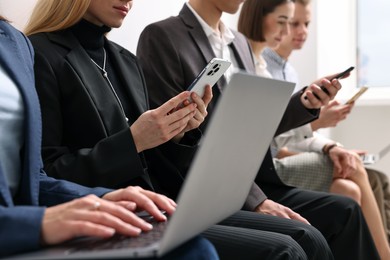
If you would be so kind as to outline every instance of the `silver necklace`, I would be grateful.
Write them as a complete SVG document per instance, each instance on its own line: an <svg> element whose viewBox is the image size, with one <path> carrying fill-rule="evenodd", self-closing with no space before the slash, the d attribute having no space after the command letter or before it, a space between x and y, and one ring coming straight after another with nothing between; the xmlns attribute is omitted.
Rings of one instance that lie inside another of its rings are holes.
<svg viewBox="0 0 390 260"><path fill-rule="evenodd" d="M103 62L103 67L102 67L95 62L92 58L90 58L91 60L97 67L99 69L102 71L102 75L107 81L118 103L121 109L122 113L128 123L129 120L126 115L122 104L108 76L108 72L106 70L106 61L107 57L105 49L103 48L104 57Z"/></svg>

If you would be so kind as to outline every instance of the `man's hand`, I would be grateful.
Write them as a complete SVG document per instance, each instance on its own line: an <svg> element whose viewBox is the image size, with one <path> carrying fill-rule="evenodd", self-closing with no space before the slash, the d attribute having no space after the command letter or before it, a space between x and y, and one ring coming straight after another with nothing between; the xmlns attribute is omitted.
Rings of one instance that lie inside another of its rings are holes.
<svg viewBox="0 0 390 260"><path fill-rule="evenodd" d="M271 215L289 219L293 219L302 222L306 224L310 224L308 221L299 214L295 212L289 208L282 205L271 200L267 199L262 203L256 207L255 212Z"/></svg>
<svg viewBox="0 0 390 260"><path fill-rule="evenodd" d="M350 151L341 147L336 146L332 148L329 152L329 156L332 161L333 161L334 167L334 177L337 178L346 178L352 176L357 170L358 165L360 160L360 158L358 154L352 151Z"/></svg>
<svg viewBox="0 0 390 260"><path fill-rule="evenodd" d="M334 79L330 82L328 79L324 78L324 79L315 82L306 88L304 92L301 96L301 101L306 108L311 109L318 109L328 104L330 100L334 99L335 96L341 88L340 82L336 79Z"/></svg>

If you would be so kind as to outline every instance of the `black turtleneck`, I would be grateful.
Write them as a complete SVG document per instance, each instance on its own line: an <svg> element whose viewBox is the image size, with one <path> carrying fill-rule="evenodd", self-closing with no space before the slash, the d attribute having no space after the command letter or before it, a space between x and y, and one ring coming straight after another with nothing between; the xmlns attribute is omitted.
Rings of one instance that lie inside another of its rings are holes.
<svg viewBox="0 0 390 260"><path fill-rule="evenodd" d="M74 25L70 29L79 41L90 57L92 59L101 67L103 68L104 58L104 53L103 49L105 45L105 34L109 32L112 28L105 26L98 26L85 20L81 20L81 21ZM123 84L116 73L115 66L111 61L109 51L105 47L106 53L106 70L108 74L108 77L113 87L121 102L126 115L129 119L129 125L133 118L132 116L130 100L128 94L123 86ZM110 89L109 83L105 79L105 81Z"/></svg>

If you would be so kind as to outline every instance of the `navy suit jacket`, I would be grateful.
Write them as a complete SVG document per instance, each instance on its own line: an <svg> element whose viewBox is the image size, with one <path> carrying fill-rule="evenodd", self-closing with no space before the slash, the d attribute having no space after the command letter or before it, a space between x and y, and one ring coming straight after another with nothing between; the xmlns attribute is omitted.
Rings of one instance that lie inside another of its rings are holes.
<svg viewBox="0 0 390 260"><path fill-rule="evenodd" d="M100 188L91 189L65 181L61 181L48 177L44 172L41 157L41 114L38 99L34 85L33 59L34 53L29 40L20 32L4 21L0 21L0 65L8 75L15 83L19 89L24 101L25 111L25 141L21 181L17 195L13 199L0 163L0 256L8 255L14 253L39 248L41 225L45 207L55 205L64 202L89 194L101 196L111 190Z"/></svg>
<svg viewBox="0 0 390 260"><path fill-rule="evenodd" d="M185 4L178 16L172 17L150 25L145 28L140 37L137 49L137 56L143 69L148 89L151 106L156 107L187 88L198 74L215 55L204 31L197 19ZM243 209L252 210L267 198L260 188L264 183L280 185L284 185L275 172L271 155L267 153L258 175L256 182L252 187ZM317 118L318 110L309 110L305 108L300 100L300 93L296 93L291 99L277 131L276 135L288 130L299 126ZM230 46L239 67L247 72L256 73L249 44L243 35L234 31L235 38ZM200 128L203 130L207 125L219 97L223 81L219 81L213 89L213 99L207 109L209 114Z"/></svg>

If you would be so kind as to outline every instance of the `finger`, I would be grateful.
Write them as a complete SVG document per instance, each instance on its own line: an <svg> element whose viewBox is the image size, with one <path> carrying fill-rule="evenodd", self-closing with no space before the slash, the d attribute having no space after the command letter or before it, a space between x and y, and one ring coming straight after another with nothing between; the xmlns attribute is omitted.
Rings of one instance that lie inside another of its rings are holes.
<svg viewBox="0 0 390 260"><path fill-rule="evenodd" d="M173 117L170 119L169 130L171 135L175 135L186 127L188 123L194 116L196 112L195 110L187 114L183 117Z"/></svg>
<svg viewBox="0 0 390 260"><path fill-rule="evenodd" d="M129 187L125 189L124 193L129 197L136 203L138 208L146 211L156 219L156 220L161 221L166 221L167 219L165 215L163 215L159 209L160 208L166 211L170 214L173 212L171 209L172 206L161 207L161 205L165 205L160 202L161 199L158 198L158 196L163 196L150 191L147 191L139 187Z"/></svg>
<svg viewBox="0 0 390 260"><path fill-rule="evenodd" d="M205 114L206 113L206 109L204 101L195 93L192 93L191 96L192 99L197 106L197 110L202 114Z"/></svg>
<svg viewBox="0 0 390 260"><path fill-rule="evenodd" d="M341 174L342 170L341 164L340 163L338 159L334 160L333 161L335 171L339 174Z"/></svg>
<svg viewBox="0 0 390 260"><path fill-rule="evenodd" d="M189 98L190 94L190 92L189 91L185 91L181 93L172 98L159 107L157 110L164 115L168 114L172 111L173 111L181 104Z"/></svg>
<svg viewBox="0 0 390 260"><path fill-rule="evenodd" d="M307 108L312 109L317 109L321 108L323 104L322 103L318 97L311 91L306 91L303 97L303 100L301 99L303 103Z"/></svg>
<svg viewBox="0 0 390 260"><path fill-rule="evenodd" d="M72 212L71 218L80 221L88 222L104 226L113 229L117 232L125 235L132 236L138 236L141 232L141 228L129 222L130 217L123 217L127 220L126 222L121 219L117 217L112 213L107 213L111 210L102 207L98 210L77 210ZM135 219L139 217L136 217L131 211L128 212L134 215L134 219L133 223L138 223ZM148 228L144 230L147 231L152 228ZM149 225L151 224L146 223Z"/></svg>
<svg viewBox="0 0 390 260"><path fill-rule="evenodd" d="M134 212L136 210L137 206L134 202L126 201L116 201L118 202L113 202L116 204L125 208L126 209Z"/></svg>
<svg viewBox="0 0 390 260"><path fill-rule="evenodd" d="M98 215L94 217L100 217L103 222L97 222L100 224L104 224L121 231L123 234L128 229L131 235L139 229L146 231L153 229L151 225L145 221L139 218L131 211L113 202L101 199L97 197L86 197L86 202L90 204L85 207L77 209L82 212L88 211L89 212L84 214L98 213ZM130 206L136 204L133 202L128 202L126 206ZM84 215L80 215L81 219L83 219ZM118 203L124 204L124 201ZM116 226L110 226L110 224L114 225Z"/></svg>
<svg viewBox="0 0 390 260"><path fill-rule="evenodd" d="M335 106L339 106L340 104L341 103L336 100L333 100L329 102L328 106L332 107Z"/></svg>
<svg viewBox="0 0 390 260"><path fill-rule="evenodd" d="M210 85L206 85L205 89L205 93L203 97L202 98L205 105L207 107L208 105L211 101L213 97L212 91L212 87Z"/></svg>
<svg viewBox="0 0 390 260"><path fill-rule="evenodd" d="M290 213L290 218L301 222L306 224L311 225L308 220L303 217L299 214L295 212L294 211L291 215Z"/></svg>
<svg viewBox="0 0 390 260"><path fill-rule="evenodd" d="M167 213L171 215L175 211L176 207L176 203L174 201L163 195L157 194L153 192L145 190L141 192L146 196L158 206L158 208L165 210ZM143 205L145 210L146 210L154 216L162 219L163 220L167 219L166 218L159 210L153 212L148 209L149 204L145 204L147 205ZM155 208L151 208L152 211ZM156 213L156 215L153 214Z"/></svg>
<svg viewBox="0 0 390 260"><path fill-rule="evenodd" d="M91 222L87 220L88 221L80 220L76 220L78 221L73 221L63 229L65 233L68 233L68 239L75 237L86 236L98 237L103 238L107 238L111 237L115 234L116 230L113 228L103 225Z"/></svg>

